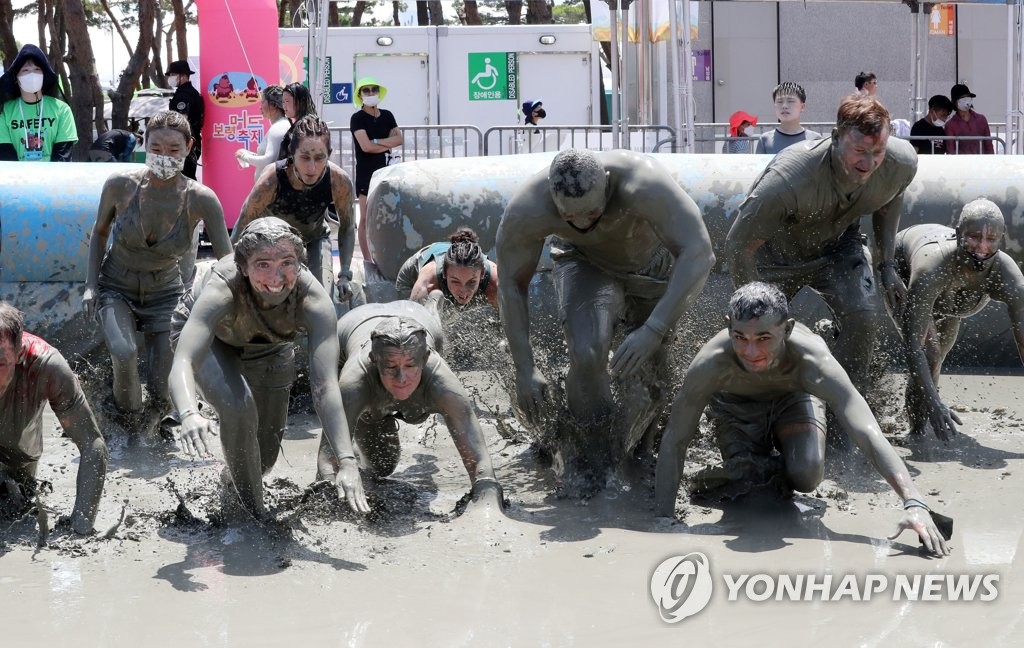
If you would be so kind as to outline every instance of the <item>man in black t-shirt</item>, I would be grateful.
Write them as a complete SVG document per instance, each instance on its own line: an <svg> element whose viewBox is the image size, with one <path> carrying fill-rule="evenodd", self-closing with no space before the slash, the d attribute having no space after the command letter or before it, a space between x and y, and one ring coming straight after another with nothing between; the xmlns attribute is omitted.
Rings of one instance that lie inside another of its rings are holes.
<svg viewBox="0 0 1024 648"><path fill-rule="evenodd" d="M935 95L930 98L928 104L928 113L911 127L911 138L924 137L945 137L944 125L955 108L951 100L943 95ZM919 154L946 154L946 140L935 140L911 139L911 144Z"/></svg>

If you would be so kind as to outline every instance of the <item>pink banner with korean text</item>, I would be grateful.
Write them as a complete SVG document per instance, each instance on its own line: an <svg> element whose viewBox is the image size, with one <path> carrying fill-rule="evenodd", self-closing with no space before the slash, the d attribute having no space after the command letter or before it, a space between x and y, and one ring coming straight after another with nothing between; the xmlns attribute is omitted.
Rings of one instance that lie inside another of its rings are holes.
<svg viewBox="0 0 1024 648"><path fill-rule="evenodd" d="M205 118L203 130L202 181L216 193L223 207L226 221L229 227L236 223L242 205L254 183L252 168L240 168L235 157L236 150L243 147L255 152L270 125L262 116L260 108L260 92L269 85L278 83L279 71L277 9L275 0L199 0L198 15L200 34L200 76L203 84L198 89L204 94Z"/></svg>

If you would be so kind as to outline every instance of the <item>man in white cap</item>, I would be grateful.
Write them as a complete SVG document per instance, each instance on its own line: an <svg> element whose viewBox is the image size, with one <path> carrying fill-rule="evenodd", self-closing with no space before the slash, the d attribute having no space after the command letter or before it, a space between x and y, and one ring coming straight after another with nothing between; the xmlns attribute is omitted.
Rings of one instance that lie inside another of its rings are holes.
<svg viewBox="0 0 1024 648"><path fill-rule="evenodd" d="M195 180L198 160L201 155L202 140L201 131L204 121L204 106L202 94L191 84L190 77L194 72L187 61L183 60L173 61L168 67L166 75L169 88L176 90L169 103L169 109L187 116L192 133L194 144L191 151L187 157L182 173L187 177Z"/></svg>

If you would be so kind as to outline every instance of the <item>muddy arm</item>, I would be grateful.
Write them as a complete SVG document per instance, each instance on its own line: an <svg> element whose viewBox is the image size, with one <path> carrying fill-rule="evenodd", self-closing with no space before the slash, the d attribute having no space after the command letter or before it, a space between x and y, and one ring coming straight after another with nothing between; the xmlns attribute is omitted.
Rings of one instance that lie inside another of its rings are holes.
<svg viewBox="0 0 1024 648"><path fill-rule="evenodd" d="M855 388L840 365L824 350L812 369L806 372L804 379L804 387L806 391L823 399L833 411L847 434L867 457L877 471L903 501L905 509L896 535L908 528L913 529L920 537L929 551L936 554L945 555L949 553L949 549L924 505L922 495L914 483L905 465L883 435L875 418L865 400Z"/></svg>
<svg viewBox="0 0 1024 648"><path fill-rule="evenodd" d="M698 433L700 418L712 394L719 389L718 380L721 372L704 351L713 343L716 337L698 353L688 370L681 389L673 403L669 420L660 445L655 478L655 515L661 517L675 517L675 503L683 473L688 447Z"/></svg>
<svg viewBox="0 0 1024 648"><path fill-rule="evenodd" d="M219 259L232 253L232 246L228 233L221 204L213 192L203 186L203 191L199 192L192 204L196 212L192 227L199 220L203 221L205 231L212 244L215 257Z"/></svg>
<svg viewBox="0 0 1024 648"><path fill-rule="evenodd" d="M310 384L314 407L321 421L323 438L329 442L334 453L334 460L339 467L335 480L342 488L349 505L357 512L369 512L369 506L364 493L352 446L350 425L354 423L361 409L354 411L347 419L338 377L340 347L337 331L337 321L333 304L325 289L318 283L313 282L303 304L303 315L308 333L310 365ZM359 407L358 403L349 403L354 407Z"/></svg>
<svg viewBox="0 0 1024 648"><path fill-rule="evenodd" d="M96 219L90 239L87 273L83 298L83 304L87 318L92 319L96 314L98 296L97 292L100 267L105 254L109 237L115 217L117 199L124 189L127 181L123 175L116 175L107 179L102 190Z"/></svg>
<svg viewBox="0 0 1024 648"><path fill-rule="evenodd" d="M337 281L339 290L339 300L344 300L351 296L351 289L347 286L352 277L351 263L356 239L356 234L352 212L352 205L354 192L352 183L347 174L339 167L329 162L331 177L332 200L339 219L338 240L340 269L340 275Z"/></svg>
<svg viewBox="0 0 1024 648"><path fill-rule="evenodd" d="M278 185L277 172L270 173L268 172L261 175L243 204L239 217L232 231L231 242L236 245L243 230L251 221L264 215L276 197Z"/></svg>
<svg viewBox="0 0 1024 648"><path fill-rule="evenodd" d="M1024 363L1024 277L1019 266L1005 253L1000 252L997 256L998 269L994 269L998 274L999 280L995 289L991 291L992 298L1007 304L1008 309L1012 324L1013 334L1021 361Z"/></svg>
<svg viewBox="0 0 1024 648"><path fill-rule="evenodd" d="M64 431L79 449L80 459L76 482L76 496L71 521L73 530L80 534L86 534L92 530L99 507L107 469L108 452L95 418L83 395L81 403L57 417Z"/></svg>
<svg viewBox="0 0 1024 648"><path fill-rule="evenodd" d="M436 272L437 262L432 260L426 264L421 268L408 298L413 301L423 303L433 290L439 289L436 279Z"/></svg>
<svg viewBox="0 0 1024 648"><path fill-rule="evenodd" d="M903 201L903 191L875 212L872 218L873 237L878 258L874 260L879 272L885 298L891 310L895 309L901 300L906 298L907 288L898 274L894 263L895 253L895 242Z"/></svg>
<svg viewBox="0 0 1024 648"><path fill-rule="evenodd" d="M787 189L768 169L756 180L747 197L740 206L739 214L728 232L725 249L728 269L732 277L733 286L738 287L759 279L755 259L755 253L761 247L774 235L778 235L784 231L783 223L785 214L794 209L786 204Z"/></svg>

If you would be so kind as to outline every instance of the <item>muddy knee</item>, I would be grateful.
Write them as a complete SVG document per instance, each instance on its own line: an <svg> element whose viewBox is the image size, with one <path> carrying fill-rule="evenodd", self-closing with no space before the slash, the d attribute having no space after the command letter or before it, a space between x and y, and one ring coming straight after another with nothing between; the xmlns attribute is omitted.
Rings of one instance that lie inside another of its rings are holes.
<svg viewBox="0 0 1024 648"><path fill-rule="evenodd" d="M397 420L390 415L376 420L359 419L356 424L354 438L360 460L361 467L376 477L385 477L392 474L396 468L400 458L400 443L398 433L399 425Z"/></svg>
<svg viewBox="0 0 1024 648"><path fill-rule="evenodd" d="M794 466L786 465L786 476L790 486L796 491L801 492L811 492L815 490L822 481L824 474L824 469L823 464L802 463Z"/></svg>
<svg viewBox="0 0 1024 648"><path fill-rule="evenodd" d="M134 335L122 336L114 340L107 340L107 348L112 360L115 365L134 365L138 359L138 347Z"/></svg>

